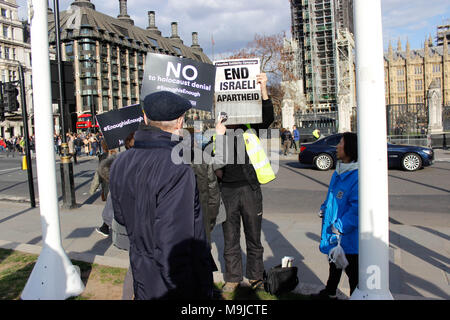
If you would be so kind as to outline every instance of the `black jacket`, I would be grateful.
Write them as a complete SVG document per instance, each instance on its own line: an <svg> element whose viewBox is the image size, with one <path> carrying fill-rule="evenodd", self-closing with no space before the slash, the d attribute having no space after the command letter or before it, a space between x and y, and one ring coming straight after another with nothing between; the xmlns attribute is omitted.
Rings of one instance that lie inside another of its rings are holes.
<svg viewBox="0 0 450 320"><path fill-rule="evenodd" d="M113 204L115 220L126 227L130 242L130 262L133 274L135 299L181 299L210 298L212 291L212 269L210 255L210 247L206 239L195 176L188 164L175 164L171 159L172 150L177 143L171 141L171 134L154 127L141 127L136 133L134 147L121 154L113 163L110 174L110 192Z"/></svg>
<svg viewBox="0 0 450 320"><path fill-rule="evenodd" d="M256 124L251 124L251 127L256 133L259 137L259 130L268 129L274 120L274 111L272 102L269 98L268 100L263 100L262 105L262 123ZM251 164L246 152L244 153L245 159L245 164L242 164L242 169L245 179L250 186L254 190L260 190L260 184L257 178L256 172ZM238 145L241 144L242 147L244 143L242 134L235 136L237 138L233 140L234 145L233 150L234 155L233 156L235 160L238 158L237 151L239 149ZM238 128L244 132L249 129L246 125L242 125ZM224 174L226 174L227 166L223 167ZM231 142L229 142L230 146L231 148Z"/></svg>

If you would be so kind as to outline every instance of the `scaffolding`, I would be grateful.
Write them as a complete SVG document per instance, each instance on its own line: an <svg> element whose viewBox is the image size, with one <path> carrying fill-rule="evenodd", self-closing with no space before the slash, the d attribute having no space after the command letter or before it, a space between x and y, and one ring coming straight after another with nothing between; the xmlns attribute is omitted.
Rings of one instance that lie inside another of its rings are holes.
<svg viewBox="0 0 450 320"><path fill-rule="evenodd" d="M334 0L291 0L292 16L292 23L293 37L297 39L302 47L302 52L301 57L303 64L304 88L308 102L313 112L322 111L332 111L336 102L337 91L336 84L336 73L335 56L336 52L335 41L335 19Z"/></svg>
<svg viewBox="0 0 450 320"><path fill-rule="evenodd" d="M445 38L447 41L447 43L450 39L450 19L445 19L447 20L444 20L442 25L440 25L437 27L437 31L436 42L437 46L443 46L444 40Z"/></svg>
<svg viewBox="0 0 450 320"><path fill-rule="evenodd" d="M338 87L337 90L337 96L348 96L350 100L349 102L350 106L354 106L355 85L354 56L354 50L355 46L353 36L348 29L338 29L337 34L336 47L337 51L336 56L336 71Z"/></svg>
<svg viewBox="0 0 450 320"><path fill-rule="evenodd" d="M292 32L293 37L301 46L297 59L300 59L303 73L304 90L310 113L332 112L337 111L338 95L346 93L353 99L353 52L354 48L352 30L353 21L352 8L352 0L291 0Z"/></svg>

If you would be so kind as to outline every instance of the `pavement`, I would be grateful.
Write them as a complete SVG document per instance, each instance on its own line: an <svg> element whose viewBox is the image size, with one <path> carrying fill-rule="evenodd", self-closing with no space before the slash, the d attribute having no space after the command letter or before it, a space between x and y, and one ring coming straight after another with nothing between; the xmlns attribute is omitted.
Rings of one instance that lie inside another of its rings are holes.
<svg viewBox="0 0 450 320"><path fill-rule="evenodd" d="M389 289L395 300L450 300L450 224L432 228L421 226L404 225L391 220L389 227L390 252ZM263 215L262 232L262 241L264 248L264 263L266 270L280 263L283 256L293 256L300 282L295 291L304 294L319 292L325 285L328 275L328 266L327 257L319 252L318 247L320 239L320 220L315 213L303 215L272 213ZM102 224L101 215L103 205L92 204L69 210L60 208L59 212L61 232L62 245L69 258L76 260L114 267L129 268L129 259L127 251L121 250L112 245L110 237L105 237L96 232L95 228ZM42 248L42 232L39 206L31 209L29 202L3 199L0 203L0 247L39 255ZM223 282L224 261L222 256L223 250L223 236L221 226L216 226L212 233L212 254L220 271L214 272L214 282ZM348 278L343 274L339 287L338 298L347 300L349 293ZM436 149L435 160L450 162L450 151ZM296 159L296 154L280 157L280 159ZM241 247L245 250L245 236L241 233ZM245 269L245 252L243 252Z"/></svg>

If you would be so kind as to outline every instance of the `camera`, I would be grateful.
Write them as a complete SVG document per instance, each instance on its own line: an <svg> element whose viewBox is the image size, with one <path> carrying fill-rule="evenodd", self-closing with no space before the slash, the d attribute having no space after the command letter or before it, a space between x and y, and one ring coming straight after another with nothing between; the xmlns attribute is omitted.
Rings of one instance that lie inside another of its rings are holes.
<svg viewBox="0 0 450 320"><path fill-rule="evenodd" d="M228 117L228 116L226 112L219 112L218 118L222 123L227 121Z"/></svg>

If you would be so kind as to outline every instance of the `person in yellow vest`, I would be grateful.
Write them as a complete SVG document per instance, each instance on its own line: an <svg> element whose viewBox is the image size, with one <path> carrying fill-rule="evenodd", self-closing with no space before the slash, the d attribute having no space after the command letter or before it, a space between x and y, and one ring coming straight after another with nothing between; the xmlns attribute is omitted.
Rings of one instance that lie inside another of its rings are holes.
<svg viewBox="0 0 450 320"><path fill-rule="evenodd" d="M322 136L319 129L315 129L312 133L315 139L317 140L321 138Z"/></svg>
<svg viewBox="0 0 450 320"><path fill-rule="evenodd" d="M246 277L250 282L251 287L255 290L263 289L263 275L264 271L263 256L263 247L261 243L261 229L263 209L261 185L274 179L275 175L259 141L258 135L259 129L268 129L274 118L273 104L267 93L267 77L264 72L256 76L261 88L262 104L262 123L250 125L252 130L248 130L249 125L228 125L226 129L243 129L236 131L233 136L225 135L225 125L223 130L219 130L216 126L216 142L220 144L220 135L223 139L222 142L226 147L224 152L226 160L224 166L216 165L216 171L221 187L221 192L226 211L226 220L222 225L224 237L224 251L225 269L224 276L225 284L221 290L226 293L232 292L239 286L243 279L243 272L240 239L241 216L243 223L247 250ZM235 161L228 161L231 157Z"/></svg>
<svg viewBox="0 0 450 320"><path fill-rule="evenodd" d="M24 137L21 137L20 142L19 140L19 145L21 149L21 153L24 154L25 154L25 141Z"/></svg>

